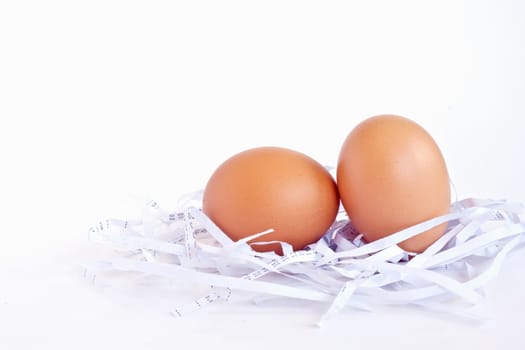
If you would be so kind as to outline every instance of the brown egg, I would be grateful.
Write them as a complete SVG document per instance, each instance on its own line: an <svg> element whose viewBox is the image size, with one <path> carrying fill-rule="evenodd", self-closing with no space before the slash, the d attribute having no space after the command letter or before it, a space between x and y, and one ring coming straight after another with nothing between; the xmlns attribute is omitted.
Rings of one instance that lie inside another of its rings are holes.
<svg viewBox="0 0 525 350"><path fill-rule="evenodd" d="M373 241L431 218L448 213L450 205L450 188L448 172L443 156L433 138L420 126L407 118L391 115L381 115L367 119L355 127L347 137L340 152L337 170L337 182L343 206L356 228L368 242ZM447 224L445 223L400 243L399 247L412 252L421 252L440 237L445 231Z"/></svg>
<svg viewBox="0 0 525 350"><path fill-rule="evenodd" d="M334 221L339 205L339 198L335 181L326 169L311 158L301 153L288 149L272 147L262 147L248 150L233 156L220 165L212 175L205 188L203 198L203 210L233 241L270 229L275 231L249 242L283 241L292 245L294 250L299 250L321 238ZM273 250L281 254L280 245L253 245L254 250L267 251Z"/></svg>

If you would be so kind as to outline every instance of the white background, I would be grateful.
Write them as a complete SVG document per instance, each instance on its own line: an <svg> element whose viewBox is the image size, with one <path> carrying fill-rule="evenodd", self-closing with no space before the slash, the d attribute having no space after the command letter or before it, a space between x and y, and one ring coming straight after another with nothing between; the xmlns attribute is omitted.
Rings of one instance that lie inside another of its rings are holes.
<svg viewBox="0 0 525 350"><path fill-rule="evenodd" d="M525 287L523 250L514 253L488 289L491 319L480 325L408 308L395 308L367 314L348 309L320 330L312 326L327 305L290 302L256 306L243 299L218 305L179 321L167 315L168 308L194 296L201 296L199 286L184 286L179 293L158 299L149 292L110 291L95 288L81 278L77 266L97 248L86 242L87 229L102 218L134 216L140 208L131 195L150 196L169 209L181 194L202 188L213 170L226 158L242 150L263 145L289 147L308 154L324 164L335 165L341 144L352 127L365 118L380 113L397 113L414 119L433 135L443 152L459 197L505 198L524 202L525 150L525 2L521 1L236 1L102 1L4 1L0 3L0 219L0 349L64 348L173 348L184 345L215 346L220 343L243 349L288 346L312 348L389 347L451 348L459 345L486 348L522 349L525 344L522 321Z"/></svg>

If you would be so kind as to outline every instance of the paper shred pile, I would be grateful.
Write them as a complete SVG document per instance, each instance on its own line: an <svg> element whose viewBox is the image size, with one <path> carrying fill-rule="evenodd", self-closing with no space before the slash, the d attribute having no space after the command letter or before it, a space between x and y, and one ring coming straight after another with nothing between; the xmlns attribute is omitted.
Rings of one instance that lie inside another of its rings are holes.
<svg viewBox="0 0 525 350"><path fill-rule="evenodd" d="M139 220L108 220L100 222L89 230L89 241L112 247L114 252L101 261L84 263L85 272L91 276L99 276L111 271L128 271L165 278L176 283L195 283L213 286L211 293L171 311L174 316L182 316L219 300L227 300L231 294L241 290L254 292L258 295L304 299L327 304L327 311L320 318L319 325L347 306L372 311L374 306L410 304L472 318L479 317L471 310L484 299L483 287L497 275L506 256L513 250L525 246L525 211L523 205L498 200L467 199L453 203L449 214L419 224L371 243L365 243L344 212L340 213L332 226L320 240L300 251L292 251L290 244L281 243L284 255L255 252L246 242L253 238L268 233L272 229L233 243L201 210L197 194L178 210L166 213L155 201L148 201ZM448 229L442 237L422 253L414 254L403 251L396 244L443 222L448 222Z"/></svg>

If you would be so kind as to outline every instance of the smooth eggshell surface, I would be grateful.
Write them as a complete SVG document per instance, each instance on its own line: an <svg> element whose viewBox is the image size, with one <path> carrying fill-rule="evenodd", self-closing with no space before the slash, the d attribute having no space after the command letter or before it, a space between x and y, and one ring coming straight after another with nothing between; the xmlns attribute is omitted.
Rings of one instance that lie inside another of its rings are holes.
<svg viewBox="0 0 525 350"><path fill-rule="evenodd" d="M357 230L370 242L421 222L448 213L450 205L450 186L447 168L441 152L432 137L420 126L407 118L391 115L382 115L367 119L356 126L347 137L340 152L337 170L337 182L342 203ZM412 252L421 252L442 235L446 228L446 223L399 243L399 247Z"/></svg>
<svg viewBox="0 0 525 350"><path fill-rule="evenodd" d="M316 161L306 155L289 149L273 147L262 147L248 150L233 156L220 165L212 175L205 188L203 198L203 210L233 241L273 228L274 232L253 240L249 243L275 240L289 242L296 251L321 238L335 220L339 205L339 197L335 181L328 171ZM273 250L279 253L280 249L275 244L268 246L251 245L255 250L264 251Z"/></svg>

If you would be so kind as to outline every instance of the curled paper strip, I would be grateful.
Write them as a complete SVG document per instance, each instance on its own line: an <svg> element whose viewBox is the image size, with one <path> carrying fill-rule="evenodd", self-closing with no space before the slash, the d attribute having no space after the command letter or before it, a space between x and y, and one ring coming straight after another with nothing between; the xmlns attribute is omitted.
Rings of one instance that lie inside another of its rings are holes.
<svg viewBox="0 0 525 350"><path fill-rule="evenodd" d="M472 308L485 298L482 288L497 275L506 256L525 241L525 210L523 205L497 200L467 199L453 203L449 214L432 219L370 243L364 242L344 212L340 212L332 226L320 240L295 253L289 244L281 242L283 256L270 252L255 252L247 242L254 238L267 234L271 229L234 242L211 221L199 208L199 193L186 197L181 210L173 212L164 212L155 201L147 201L140 220L127 221L111 219L98 223L89 230L89 241L111 246L117 253L102 261L84 264L85 272L94 278L106 271L128 271L157 276L180 283L188 281L212 286L213 291L189 304L172 310L173 316L182 316L219 300L228 300L232 292L242 290L277 297L295 298L327 303L327 310L318 323L320 325L346 306L371 311L375 306L411 304L473 318L479 317ZM448 228L444 235L422 253L414 254L403 250L396 244L444 222L448 222Z"/></svg>

